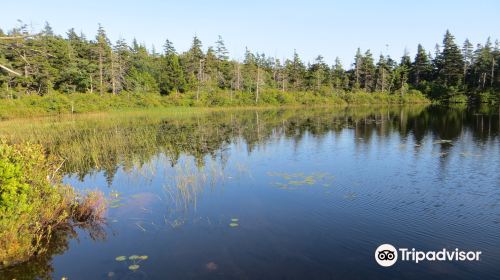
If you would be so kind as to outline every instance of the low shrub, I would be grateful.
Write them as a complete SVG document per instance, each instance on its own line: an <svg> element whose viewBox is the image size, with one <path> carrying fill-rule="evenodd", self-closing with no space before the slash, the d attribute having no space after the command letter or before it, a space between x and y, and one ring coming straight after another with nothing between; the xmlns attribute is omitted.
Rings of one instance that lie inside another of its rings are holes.
<svg viewBox="0 0 500 280"><path fill-rule="evenodd" d="M44 253L47 249L53 233L60 230L64 230L76 222L81 223L102 221L104 217L105 202L99 192L93 192L83 195L78 194L71 186L63 185L57 171L62 162L58 159L47 155L41 145L24 144L8 145L3 140L0 144L0 268L25 261L33 256Z"/></svg>

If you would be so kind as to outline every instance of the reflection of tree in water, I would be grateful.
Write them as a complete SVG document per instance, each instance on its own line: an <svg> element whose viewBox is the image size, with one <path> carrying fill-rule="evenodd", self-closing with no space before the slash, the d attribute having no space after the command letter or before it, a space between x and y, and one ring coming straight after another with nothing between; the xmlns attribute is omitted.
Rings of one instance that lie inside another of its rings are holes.
<svg viewBox="0 0 500 280"><path fill-rule="evenodd" d="M49 151L65 158L64 172L76 174L80 177L97 172L104 172L108 183L112 182L116 172L121 168L127 172L146 165L158 154L163 154L173 166L183 167L181 160L184 155L194 158L192 165L177 172L176 186L166 186L170 196L182 208L195 204L200 186L216 175L208 173L224 169L224 164L229 156L229 145L241 141L245 143L248 153L252 153L257 148L282 137L292 141L296 145L302 141L307 133L317 139L333 134L338 136L347 130L352 131L354 145L363 146L373 138L387 139L396 132L405 141L412 140L417 146L430 137L441 156L442 165L446 165L447 153L453 146L440 140L455 141L467 133L482 144L495 142L500 130L500 115L497 108L484 107L478 108L429 106L431 107L394 107L372 108L364 107L331 109L321 108L302 110L288 110L232 111L176 116L121 116L111 115L106 120L84 115L73 120L41 123L14 121L0 123L0 135L12 142L29 141L43 144ZM70 240L76 237L75 231L70 230L56 235L48 252L26 263L0 272L0 279L51 279L53 256L66 251ZM93 239L104 238L104 231L99 227L87 227ZM215 169L207 164L209 157L223 165Z"/></svg>
<svg viewBox="0 0 500 280"><path fill-rule="evenodd" d="M297 145L307 133L318 139L331 133L339 135L346 129L354 131L354 143L361 145L368 142L375 136L381 139L387 138L393 133L399 133L402 139L412 138L416 144L420 144L425 138L455 140L466 131L470 131L475 139L483 142L498 135L499 127L499 115L495 108L486 107L474 109L462 107L455 108L432 106L427 107L411 106L395 107L369 107L282 109L254 111L250 110L206 113L169 116L145 113L121 116L111 114L106 119L89 116L83 116L70 121L63 121L24 125L18 121L3 122L0 126L0 133L11 141L16 142L28 140L32 142L42 143L51 153L55 153L66 159L63 172L77 174L81 179L86 175L103 171L109 184L120 166L126 171L142 166L160 153L165 154L173 167L182 155L194 156L198 166L203 167L207 156L215 158L228 148L230 144L242 140L250 153L257 147L282 136L291 140ZM450 147L443 145L444 152Z"/></svg>
<svg viewBox="0 0 500 280"><path fill-rule="evenodd" d="M76 228L69 227L65 230L59 230L54 232L50 241L50 245L47 247L47 251L40 255L34 257L28 261L2 270L0 270L0 279L15 279L19 280L44 279L53 279L52 274L54 270L52 264L54 256L63 254L67 250L69 249L69 244L70 240L79 237L75 229ZM94 240L104 240L106 237L106 233L101 224L93 223L91 224L84 224L80 225L90 236Z"/></svg>

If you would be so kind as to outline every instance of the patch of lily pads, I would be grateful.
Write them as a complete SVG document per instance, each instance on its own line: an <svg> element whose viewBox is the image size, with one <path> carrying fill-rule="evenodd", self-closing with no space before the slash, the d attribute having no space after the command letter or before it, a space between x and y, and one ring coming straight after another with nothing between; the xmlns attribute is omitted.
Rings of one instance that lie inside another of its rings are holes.
<svg viewBox="0 0 500 280"><path fill-rule="evenodd" d="M268 171L268 176L281 178L280 182L274 182L275 185L282 189L297 189L297 187L306 186L320 185L326 187L330 186L333 179L335 177L325 172L314 172L309 174L305 174L301 172L295 173L270 172Z"/></svg>
<svg viewBox="0 0 500 280"><path fill-rule="evenodd" d="M116 257L115 260L119 262L127 262L128 264L128 269L132 271L135 271L139 269L140 267L139 263L148 259L148 256L146 255L132 255L127 257L127 256L122 255Z"/></svg>
<svg viewBox="0 0 500 280"><path fill-rule="evenodd" d="M109 208L117 208L123 206L124 206L124 204L120 202L122 202L121 194L118 192L114 190L110 192L110 195L111 199L109 201Z"/></svg>
<svg viewBox="0 0 500 280"><path fill-rule="evenodd" d="M433 144L447 144L452 145L453 140L452 142L452 140L440 139L435 141L434 140Z"/></svg>

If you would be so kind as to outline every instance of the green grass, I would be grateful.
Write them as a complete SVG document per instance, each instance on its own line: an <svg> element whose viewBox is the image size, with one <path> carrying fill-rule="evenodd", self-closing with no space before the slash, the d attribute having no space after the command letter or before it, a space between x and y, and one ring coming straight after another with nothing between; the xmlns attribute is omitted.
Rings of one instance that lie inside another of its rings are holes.
<svg viewBox="0 0 500 280"><path fill-rule="evenodd" d="M303 110L278 108L253 110L230 107L204 108L176 107L168 108L135 109L77 115L70 115L30 118L17 118L0 122L0 135L10 143L22 143L27 141L45 146L47 152L65 160L61 172L82 176L93 170L101 171L111 178L116 170L116 166L119 162L127 169L132 169L134 165L146 162L159 152L165 153L174 163L182 153L191 155L201 164L206 156L215 154L230 138L242 137L251 145L272 137L277 129L285 133L298 133L310 129L313 133L322 134L332 129L339 130L353 123L364 123L368 120L384 120L391 116L399 116L403 114L408 117L419 115L426 106L411 106L397 106L313 107Z"/></svg>
<svg viewBox="0 0 500 280"><path fill-rule="evenodd" d="M182 111L186 108L209 108L213 110L217 108L248 107L304 106L311 105L334 106L388 104L425 104L430 102L424 95L417 91L412 91L402 96L394 94L382 93L350 92L333 92L329 94L322 94L311 92L283 92L276 90L265 90L260 93L258 102L256 104L254 93L222 91L210 92L202 92L197 100L195 92L162 96L156 93L140 93L142 94L123 92L116 95L106 94L102 96L96 94L82 93L67 94L53 93L42 96L25 96L15 99L0 99L0 119L6 119L22 117L30 117L61 114L118 111L125 111L134 109L149 108L163 109L167 108Z"/></svg>

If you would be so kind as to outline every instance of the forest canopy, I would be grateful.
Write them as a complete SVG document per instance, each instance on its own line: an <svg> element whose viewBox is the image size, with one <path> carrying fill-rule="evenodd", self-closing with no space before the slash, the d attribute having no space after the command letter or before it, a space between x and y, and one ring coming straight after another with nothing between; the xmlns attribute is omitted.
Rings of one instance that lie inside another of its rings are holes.
<svg viewBox="0 0 500 280"><path fill-rule="evenodd" d="M346 68L338 58L330 65L320 54L311 62L305 63L295 51L292 58L282 60L246 49L243 62L231 59L222 37L218 37L213 46L204 47L199 38L194 36L190 49L183 52L177 51L171 41L166 40L162 50L149 49L134 39L130 44L121 39L113 43L109 39L103 26L99 25L96 37L88 39L84 34L77 34L73 28L68 30L64 36L55 34L48 22L38 34L29 33L27 24L20 22L18 26L5 32L0 29L0 96L6 98L27 95L44 95L53 91L63 94L78 92L82 93L117 94L123 91L140 93L155 92L167 95L172 93L230 91L252 92L258 94L260 90L270 89L291 92L310 91L320 93L350 92L354 91L379 92L402 95L412 89L421 91L432 99L449 100L464 98L470 101L484 101L483 99L497 98L500 87L499 65L500 61L499 42L487 38L485 42L475 46L467 39L460 46L451 33L446 31L442 42L431 52L419 44L416 55L412 58L405 50L402 57L396 58L381 54L378 58L369 50L356 49L354 57L354 63Z"/></svg>

